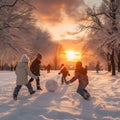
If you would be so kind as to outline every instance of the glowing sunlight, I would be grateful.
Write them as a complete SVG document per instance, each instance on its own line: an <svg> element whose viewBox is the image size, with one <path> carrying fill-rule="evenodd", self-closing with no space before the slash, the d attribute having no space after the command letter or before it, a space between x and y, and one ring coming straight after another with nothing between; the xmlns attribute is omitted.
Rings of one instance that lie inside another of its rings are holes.
<svg viewBox="0 0 120 120"><path fill-rule="evenodd" d="M68 61L76 61L81 59L81 54L78 52L71 50L66 50L65 53L65 55Z"/></svg>

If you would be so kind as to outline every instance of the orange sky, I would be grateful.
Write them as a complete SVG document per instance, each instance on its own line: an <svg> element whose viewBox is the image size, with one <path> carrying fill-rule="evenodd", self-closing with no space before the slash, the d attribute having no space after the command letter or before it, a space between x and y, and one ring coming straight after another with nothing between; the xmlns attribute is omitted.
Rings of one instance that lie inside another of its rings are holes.
<svg viewBox="0 0 120 120"><path fill-rule="evenodd" d="M64 0L32 0L33 4L35 7L34 13L35 17L37 20L37 26L48 31L52 35L52 39L58 41L59 39L59 43L62 44L63 47L65 51L68 50L72 50L76 52L80 51L80 54L84 54L83 51L81 51L87 34L84 32L77 34L72 34L75 33L79 22L83 20L85 16L85 10L88 6L92 7L91 6L100 4L100 2L101 0ZM82 59L84 56L85 55L82 55Z"/></svg>
<svg viewBox="0 0 120 120"><path fill-rule="evenodd" d="M91 7L94 5L98 6L99 5L100 5L101 0L31 0L35 8L34 10L34 14L33 14L37 20L37 21L36 25L41 28L48 31L50 34L51 32L52 40L57 41L61 44L64 50L64 52L68 50L72 50L76 53L77 52L79 52L82 57L81 56L81 60L85 59L85 56L84 51L82 48L87 38L85 38L87 35L87 33L83 32L78 33L80 34L73 34L76 32L79 22L83 21L86 15L86 9L89 7L87 6ZM78 58L72 61L68 61L67 59L63 58L64 62L66 60L67 64L69 62L74 62L69 64L74 64L75 61L79 59ZM75 57L78 57L78 53L77 56Z"/></svg>
<svg viewBox="0 0 120 120"><path fill-rule="evenodd" d="M84 36L85 33L84 32L78 35L74 35L69 33L76 32L76 29L79 22L84 18L85 14L85 8L87 8L87 6L98 5L99 5L101 0L97 1L99 0L32 0L32 2L35 7L34 15L37 20L37 26L38 26L44 29L49 31L51 34L53 38L53 40L64 40L62 39L71 40L75 40L80 38L80 36Z"/></svg>

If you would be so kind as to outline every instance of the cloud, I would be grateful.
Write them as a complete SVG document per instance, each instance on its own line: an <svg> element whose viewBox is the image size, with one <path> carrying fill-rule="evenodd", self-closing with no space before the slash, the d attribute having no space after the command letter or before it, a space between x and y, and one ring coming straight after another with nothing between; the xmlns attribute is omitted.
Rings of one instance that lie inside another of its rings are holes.
<svg viewBox="0 0 120 120"><path fill-rule="evenodd" d="M38 20L39 18L39 20L44 23L55 24L60 23L67 20L75 21L81 19L84 15L84 9L86 5L84 2L84 0L32 0L32 3L36 9L35 8L34 14Z"/></svg>

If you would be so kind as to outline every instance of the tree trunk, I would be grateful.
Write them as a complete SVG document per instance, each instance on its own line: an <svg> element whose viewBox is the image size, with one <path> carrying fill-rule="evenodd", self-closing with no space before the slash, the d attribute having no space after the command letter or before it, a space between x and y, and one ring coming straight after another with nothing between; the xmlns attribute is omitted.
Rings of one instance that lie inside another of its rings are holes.
<svg viewBox="0 0 120 120"><path fill-rule="evenodd" d="M114 49L112 49L111 62L112 74L112 75L116 75L115 69L115 65L114 56Z"/></svg>
<svg viewBox="0 0 120 120"><path fill-rule="evenodd" d="M117 30L116 19L116 15L117 9L116 0L110 0L111 4L110 8L111 12L110 10L110 15L112 19L111 20L112 33L113 35L116 31L117 33L118 28ZM112 49L111 61L112 69L112 75L116 75L115 68L115 64L114 57L115 59L114 49Z"/></svg>
<svg viewBox="0 0 120 120"><path fill-rule="evenodd" d="M120 59L118 62L118 72L120 72Z"/></svg>
<svg viewBox="0 0 120 120"><path fill-rule="evenodd" d="M111 55L109 53L105 56L107 57L107 62L108 72L111 72Z"/></svg>
<svg viewBox="0 0 120 120"><path fill-rule="evenodd" d="M117 56L118 58L118 72L120 72L120 49L119 52Z"/></svg>
<svg viewBox="0 0 120 120"><path fill-rule="evenodd" d="M108 64L108 72L111 72L111 65L109 61Z"/></svg>

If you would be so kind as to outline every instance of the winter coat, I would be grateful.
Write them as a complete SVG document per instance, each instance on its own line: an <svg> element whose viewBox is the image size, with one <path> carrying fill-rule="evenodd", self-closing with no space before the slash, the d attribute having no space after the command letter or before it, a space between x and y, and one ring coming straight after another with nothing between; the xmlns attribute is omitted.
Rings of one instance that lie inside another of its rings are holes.
<svg viewBox="0 0 120 120"><path fill-rule="evenodd" d="M32 63L30 67L31 72L35 75L39 76L40 74L40 67L41 61L40 60L36 58Z"/></svg>
<svg viewBox="0 0 120 120"><path fill-rule="evenodd" d="M100 69L100 65L98 63L96 66L96 71L98 72Z"/></svg>
<svg viewBox="0 0 120 120"><path fill-rule="evenodd" d="M79 83L79 87L84 88L88 85L88 81L87 70L85 68L81 67L81 68L75 70L75 74L74 77L69 81L72 82L73 82L78 79Z"/></svg>
<svg viewBox="0 0 120 120"><path fill-rule="evenodd" d="M49 63L46 68L48 71L51 69L51 65Z"/></svg>
<svg viewBox="0 0 120 120"><path fill-rule="evenodd" d="M28 75L33 78L35 79L38 78L34 75L33 75L28 66L28 63L26 62L19 62L16 67L16 71L15 71L17 78L17 83L15 84L20 85L26 85L28 82Z"/></svg>
<svg viewBox="0 0 120 120"><path fill-rule="evenodd" d="M65 77L67 77L65 76L70 75L69 72L66 67L62 67L59 73L57 74L62 74L64 78Z"/></svg>

